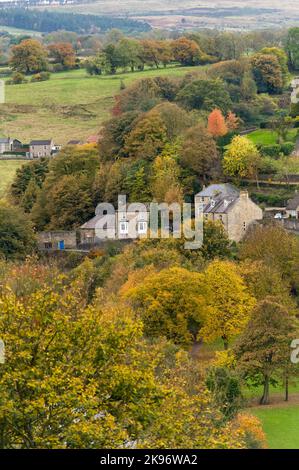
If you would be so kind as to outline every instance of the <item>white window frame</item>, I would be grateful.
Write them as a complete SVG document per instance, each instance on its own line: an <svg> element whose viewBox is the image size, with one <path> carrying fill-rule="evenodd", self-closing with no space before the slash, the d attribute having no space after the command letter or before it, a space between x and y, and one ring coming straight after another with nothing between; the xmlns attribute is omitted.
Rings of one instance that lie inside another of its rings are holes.
<svg viewBox="0 0 299 470"><path fill-rule="evenodd" d="M147 232L147 222L145 221L138 221L137 228L139 234L146 234Z"/></svg>
<svg viewBox="0 0 299 470"><path fill-rule="evenodd" d="M119 233L123 235L127 235L129 230L128 223L127 221L120 221L119 226ZM124 225L124 229L123 227Z"/></svg>

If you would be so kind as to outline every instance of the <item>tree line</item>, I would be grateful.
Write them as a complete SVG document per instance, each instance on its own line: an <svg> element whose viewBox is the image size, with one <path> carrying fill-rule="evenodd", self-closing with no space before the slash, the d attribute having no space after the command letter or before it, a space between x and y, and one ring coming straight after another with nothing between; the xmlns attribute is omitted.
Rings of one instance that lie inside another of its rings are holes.
<svg viewBox="0 0 299 470"><path fill-rule="evenodd" d="M116 18L108 16L87 15L74 13L49 11L45 10L31 10L20 8L5 8L0 10L0 24L4 26L47 33L52 31L63 30L71 31L79 33L87 33L99 31L106 31L113 28L117 28L128 33L149 31L151 28L149 24L144 22L125 18Z"/></svg>

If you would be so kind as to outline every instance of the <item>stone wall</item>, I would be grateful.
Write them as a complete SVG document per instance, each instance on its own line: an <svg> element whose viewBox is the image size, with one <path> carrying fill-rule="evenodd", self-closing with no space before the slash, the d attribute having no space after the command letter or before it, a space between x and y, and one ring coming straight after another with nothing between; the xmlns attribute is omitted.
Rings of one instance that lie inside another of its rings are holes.
<svg viewBox="0 0 299 470"><path fill-rule="evenodd" d="M234 241L239 242L243 238L247 231L250 225L256 221L263 219L263 212L249 197L247 191L241 191L239 199L235 203L231 209L228 214L228 234L230 239Z"/></svg>
<svg viewBox="0 0 299 470"><path fill-rule="evenodd" d="M62 240L64 243L64 249L73 249L77 247L77 236L76 231L51 231L47 232L42 232L38 233L38 246L40 250L59 250L59 244Z"/></svg>

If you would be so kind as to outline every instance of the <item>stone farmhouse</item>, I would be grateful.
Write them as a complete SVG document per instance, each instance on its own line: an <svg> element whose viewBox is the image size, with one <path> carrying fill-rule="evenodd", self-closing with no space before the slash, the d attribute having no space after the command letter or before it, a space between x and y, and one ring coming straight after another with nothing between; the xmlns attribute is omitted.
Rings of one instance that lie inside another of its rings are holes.
<svg viewBox="0 0 299 470"><path fill-rule="evenodd" d="M213 184L204 189L195 196L195 204L196 210L203 208L204 217L206 220L219 221L223 224L230 240L238 242L243 238L250 225L258 221L263 219L263 210L250 199L247 191L240 191L229 183L224 184Z"/></svg>
<svg viewBox="0 0 299 470"><path fill-rule="evenodd" d="M144 211L137 212L127 208L126 206L126 210L116 210L115 215L103 214L96 207L95 215L93 218L81 226L79 230L82 245L95 245L106 239L130 240L136 238L141 238L147 235L149 216L149 212L148 205L144 205Z"/></svg>
<svg viewBox="0 0 299 470"><path fill-rule="evenodd" d="M52 156L53 152L55 153L55 147L54 143L52 139L48 139L50 140L31 140L30 144L29 145L29 158L33 159L38 158L44 157L48 157Z"/></svg>

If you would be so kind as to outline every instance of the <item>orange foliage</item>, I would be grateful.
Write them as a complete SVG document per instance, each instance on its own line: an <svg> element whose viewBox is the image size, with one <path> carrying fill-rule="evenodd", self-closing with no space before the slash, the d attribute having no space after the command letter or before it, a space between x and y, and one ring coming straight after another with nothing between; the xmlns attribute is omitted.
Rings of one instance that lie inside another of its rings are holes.
<svg viewBox="0 0 299 470"><path fill-rule="evenodd" d="M223 116L221 111L218 109L214 109L210 114L208 118L208 130L213 137L220 137L226 135L228 131L227 125L226 125L224 116Z"/></svg>

